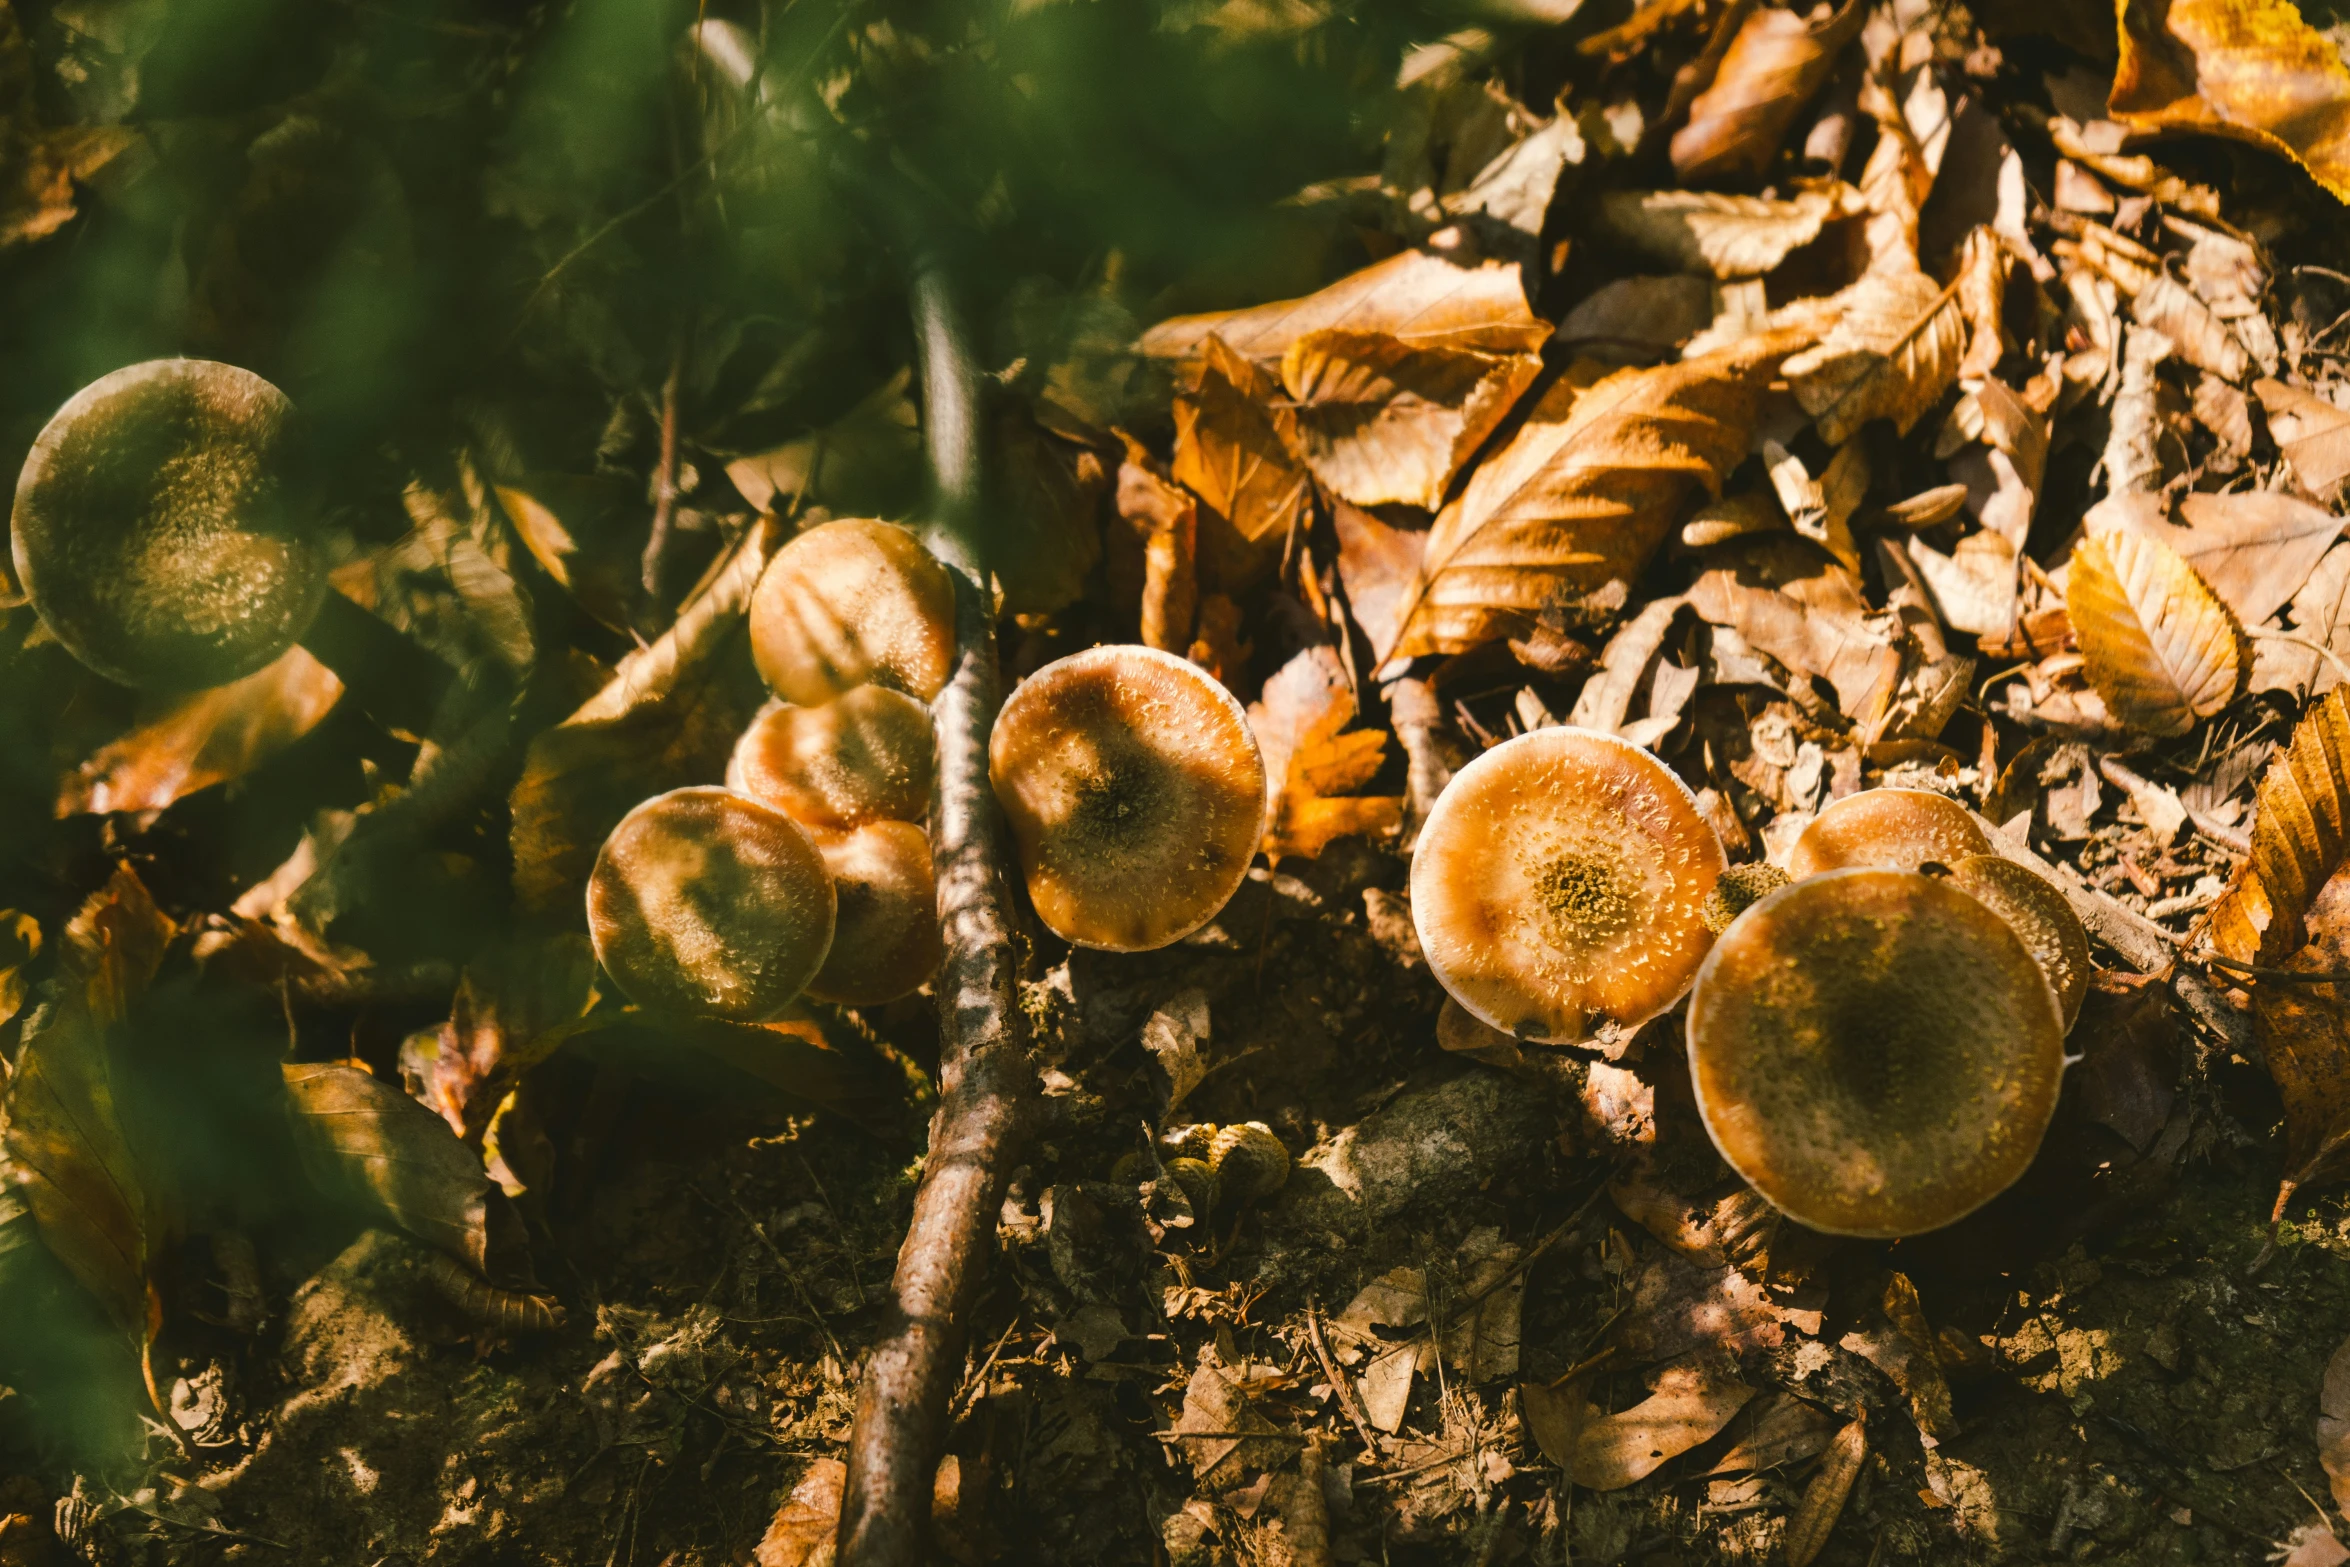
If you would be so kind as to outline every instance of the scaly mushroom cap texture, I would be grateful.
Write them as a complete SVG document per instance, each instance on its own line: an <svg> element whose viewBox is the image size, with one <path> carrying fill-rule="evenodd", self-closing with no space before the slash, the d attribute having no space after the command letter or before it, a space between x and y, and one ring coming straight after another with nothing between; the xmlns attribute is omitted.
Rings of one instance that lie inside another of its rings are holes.
<svg viewBox="0 0 2350 1567"><path fill-rule="evenodd" d="M1788 870L1797 880L1839 868L1873 867L1915 870L1926 863L1952 864L1958 859L1993 853L1992 846L1963 805L1931 791L1880 787L1854 793L1832 803L1798 837L1788 857Z"/></svg>
<svg viewBox="0 0 2350 1567"><path fill-rule="evenodd" d="M1748 910L1717 940L1698 977L1687 1020L1693 1084L1703 1121L1724 1159L1763 1196L1800 1224L1832 1234L1889 1239L1954 1223L2010 1185L2032 1161L2055 1108L2063 1062L2062 1023L2056 995L2021 937L1990 907L1941 880L1904 870L1854 869L1827 873L1783 888Z"/></svg>
<svg viewBox="0 0 2350 1567"><path fill-rule="evenodd" d="M863 686L816 708L773 703L759 714L736 743L725 779L728 786L811 827L844 829L879 820L919 821L927 812L934 765L934 743L928 709L908 696L877 686Z"/></svg>
<svg viewBox="0 0 2350 1567"><path fill-rule="evenodd" d="M943 953L929 841L922 828L903 821L880 821L819 839L819 850L833 879L838 912L831 950L806 992L819 1000L854 1006L876 1005L914 992L935 972Z"/></svg>
<svg viewBox="0 0 2350 1567"><path fill-rule="evenodd" d="M1617 737L1572 727L1545 727L1495 746L1457 773L1431 810L1412 858L1411 893L1415 923L1431 969L1448 992L1478 1019L1517 1038L1547 1043L1618 1042L1687 993L1711 940L1701 913L1726 865L1723 850L1682 780L1649 753Z"/></svg>
<svg viewBox="0 0 2350 1567"><path fill-rule="evenodd" d="M816 707L866 683L882 684L928 702L949 679L954 653L954 590L949 572L908 531L865 518L823 523L792 540L767 567L753 595L749 621L754 661L772 691L790 703Z"/></svg>
<svg viewBox="0 0 2350 1567"><path fill-rule="evenodd" d="M298 476L291 403L274 385L243 369L207 360L165 359L136 364L106 375L72 397L46 424L21 469L12 515L15 566L41 620L76 659L109 678L151 690L192 689L228 683L268 665L303 635L329 588L313 498Z"/></svg>
<svg viewBox="0 0 2350 1567"><path fill-rule="evenodd" d="M1216 680L1183 659L1138 645L1090 648L1047 665L1021 683L1004 704L989 741L991 781L1015 839L1031 900L1046 925L1079 946L1127 952L1160 948L1191 933L1217 913L1243 882L1262 833L1266 799L1266 769L1242 708Z"/></svg>
<svg viewBox="0 0 2350 1567"><path fill-rule="evenodd" d="M2057 995L2067 1033L2076 1020L2089 988L2092 958L2085 928L2058 888L2027 867L1995 854L1965 858L1950 866L1949 882L1983 902L2008 921L2041 965Z"/></svg>
<svg viewBox="0 0 2350 1567"><path fill-rule="evenodd" d="M816 845L800 826L782 814L722 788L692 786L638 804L614 829L598 855L586 894L587 918L597 958L628 998L651 1012L757 1022L775 1016L813 980L833 943L836 913L834 889Z"/></svg>

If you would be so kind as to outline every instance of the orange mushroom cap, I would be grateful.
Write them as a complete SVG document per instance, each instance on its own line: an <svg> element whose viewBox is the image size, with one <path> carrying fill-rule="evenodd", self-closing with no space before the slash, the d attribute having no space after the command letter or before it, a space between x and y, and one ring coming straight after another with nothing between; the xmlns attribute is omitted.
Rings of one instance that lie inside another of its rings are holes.
<svg viewBox="0 0 2350 1567"><path fill-rule="evenodd" d="M1224 906L1243 881L1262 834L1266 797L1265 767L1243 710L1220 683L1180 657L1144 647L1123 645L1093 648L1050 663L1021 683L1004 704L990 738L990 779L1014 836L1032 902L1049 928L1079 946L1135 952L1165 946L1196 930Z"/></svg>
<svg viewBox="0 0 2350 1567"><path fill-rule="evenodd" d="M840 834L822 836L818 845L834 885L838 911L834 939L820 971L807 985L807 994L819 1000L854 1006L876 1005L917 991L936 971L943 951L929 841L923 829L905 821L876 821Z"/></svg>
<svg viewBox="0 0 2350 1567"><path fill-rule="evenodd" d="M292 404L273 384L239 367L206 360L162 359L128 366L96 380L65 403L40 433L20 472L12 515L15 566L42 622L77 659L110 679L152 689L189 689L228 683L263 668L303 636L329 589L320 522L307 486L298 480Z"/></svg>
<svg viewBox="0 0 2350 1567"><path fill-rule="evenodd" d="M1612 735L1572 727L1545 727L1495 746L1457 773L1432 808L1414 852L1410 884L1415 922L1428 963L1446 990L1479 1020L1522 1039L1548 1043L1617 1042L1685 995L1712 939L1703 922L1703 905L1725 867L1724 851L1684 783L1650 753Z"/></svg>
<svg viewBox="0 0 2350 1567"><path fill-rule="evenodd" d="M1873 867L1915 870L1927 863L1951 864L1960 859L1994 852L1965 806L1929 790L1880 788L1857 792L1835 801L1801 832L1789 853L1787 869L1797 880L1839 868Z"/></svg>
<svg viewBox="0 0 2350 1567"><path fill-rule="evenodd" d="M728 786L813 828L844 829L877 820L915 821L926 815L934 767L934 743L928 709L911 697L877 686L863 686L819 707L773 703L760 712L737 742L725 777Z"/></svg>
<svg viewBox="0 0 2350 1567"><path fill-rule="evenodd" d="M2086 998L2093 966L2086 930L2061 891L2030 868L1995 854L1965 858L1949 866L1949 882L1985 903L2009 922L2041 965L2057 995L2065 1029L2069 1033Z"/></svg>
<svg viewBox="0 0 2350 1567"><path fill-rule="evenodd" d="M1726 1162L1768 1200L1798 1222L1826 1233L1883 1238L1916 1234L1955 1222L2012 1184L2034 1158L2054 1110L2064 1058L2058 997L2020 936L1986 904L1939 879L1903 870L1848 868L1796 882L1751 907L1716 941L1699 974L1687 1017L1692 1080L1704 1124Z"/></svg>
<svg viewBox="0 0 2350 1567"><path fill-rule="evenodd" d="M749 618L754 661L772 691L791 703L817 707L864 683L880 683L926 702L934 698L950 676L955 648L953 582L947 570L906 529L865 518L822 523L790 541L767 567L753 595Z"/></svg>
<svg viewBox="0 0 2350 1567"><path fill-rule="evenodd" d="M614 829L599 853L586 892L587 918L596 956L626 996L649 1011L759 1022L778 1014L815 977L833 942L837 906L831 878L811 837L787 816L720 787L690 787L659 795L633 808Z"/></svg>

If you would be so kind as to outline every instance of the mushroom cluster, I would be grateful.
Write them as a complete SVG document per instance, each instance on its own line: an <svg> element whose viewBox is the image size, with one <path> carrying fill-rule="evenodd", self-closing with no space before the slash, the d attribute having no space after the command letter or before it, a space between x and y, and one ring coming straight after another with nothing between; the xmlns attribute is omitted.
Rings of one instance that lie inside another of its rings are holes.
<svg viewBox="0 0 2350 1567"><path fill-rule="evenodd" d="M1431 970L1461 1009L1524 1042L1584 1045L1617 1055L1640 1026L1688 997L1687 1044L1698 1110L1721 1155L1757 1192L1797 1222L1830 1234L1909 1236L1954 1222L2012 1184L2033 1158L2053 1114L2068 1032L2092 972L2086 934L2063 894L2033 871L2002 856L1969 810L1931 791L1886 788L1852 794L1821 812L1786 853L1784 865L1731 866L1689 791L1664 763L1617 737L1548 726L1493 747L1460 771L1432 809L1412 860L1414 920Z"/></svg>
<svg viewBox="0 0 2350 1567"><path fill-rule="evenodd" d="M935 746L927 703L946 682L954 655L952 578L908 532L885 523L852 519L817 525L780 550L756 586L750 615L753 659L777 697L754 718L733 749L723 788L683 788L638 805L607 839L590 879L586 909L597 955L626 996L649 1011L765 1021L801 995L847 1005L876 1005L916 991L935 971L942 952L927 831Z"/></svg>

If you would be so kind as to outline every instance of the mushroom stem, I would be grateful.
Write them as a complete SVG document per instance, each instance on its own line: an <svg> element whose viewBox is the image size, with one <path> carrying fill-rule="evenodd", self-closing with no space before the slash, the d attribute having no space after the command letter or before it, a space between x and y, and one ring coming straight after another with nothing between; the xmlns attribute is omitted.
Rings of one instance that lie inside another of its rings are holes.
<svg viewBox="0 0 2350 1567"><path fill-rule="evenodd" d="M940 1011L939 1100L924 1169L892 1281L896 1318L868 1359L852 1432L836 1544L840 1567L920 1567L934 1558L928 1532L935 1472L946 1439L951 1395L964 1367L968 1312L981 1282L1016 1147L1026 1129L1034 1076L1015 1026L1015 961L1005 873L1005 828L989 783L988 740L1002 696L989 596L967 568L980 565L976 382L967 339L941 269L927 259L913 280L915 324L923 355L925 419L942 523L955 544L957 650L952 675L933 703L937 758L932 800L933 846L944 954L936 985Z"/></svg>

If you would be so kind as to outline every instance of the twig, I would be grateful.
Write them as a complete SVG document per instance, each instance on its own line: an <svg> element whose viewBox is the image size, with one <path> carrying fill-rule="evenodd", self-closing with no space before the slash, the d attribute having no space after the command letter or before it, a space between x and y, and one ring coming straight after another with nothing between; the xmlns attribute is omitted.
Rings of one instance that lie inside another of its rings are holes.
<svg viewBox="0 0 2350 1567"><path fill-rule="evenodd" d="M663 697L735 628L747 609L754 586L783 540L780 528L766 519L754 524L680 611L675 621L659 638L624 657L605 686L564 721L576 725L620 718Z"/></svg>
<svg viewBox="0 0 2350 1567"><path fill-rule="evenodd" d="M653 480L654 504L648 540L641 560L641 578L649 609L657 613L661 606L665 561L674 529L679 455L681 389L686 350L686 335L681 327L662 392L659 457Z"/></svg>
<svg viewBox="0 0 2350 1567"><path fill-rule="evenodd" d="M1310 1299L1306 1319L1308 1342L1342 1407L1363 1442L1367 1457L1376 1461L1380 1450L1365 1410L1351 1381L1335 1363L1322 1332L1318 1301Z"/></svg>
<svg viewBox="0 0 2350 1567"><path fill-rule="evenodd" d="M915 325L922 356L926 430L942 528L967 557L956 571L957 651L954 673L933 706L937 759L932 805L932 833L944 951L936 986L940 1007L939 1095L925 1166L892 1282L895 1314L868 1361L850 1441L836 1548L839 1567L921 1567L932 1559L929 1525L934 1475L945 1441L951 1395L964 1364L967 1319L992 1243L1014 1150L1026 1129L1034 1076L1015 1026L1015 963L1004 878L1003 828L988 780L987 741L1002 697L978 525L981 490L977 376L966 332L937 258L925 256L912 281Z"/></svg>
<svg viewBox="0 0 2350 1567"><path fill-rule="evenodd" d="M2260 966L2242 962L2212 953L2203 960L2214 967L2252 978L2288 984L2325 984L2350 983L2350 970L2302 971Z"/></svg>

